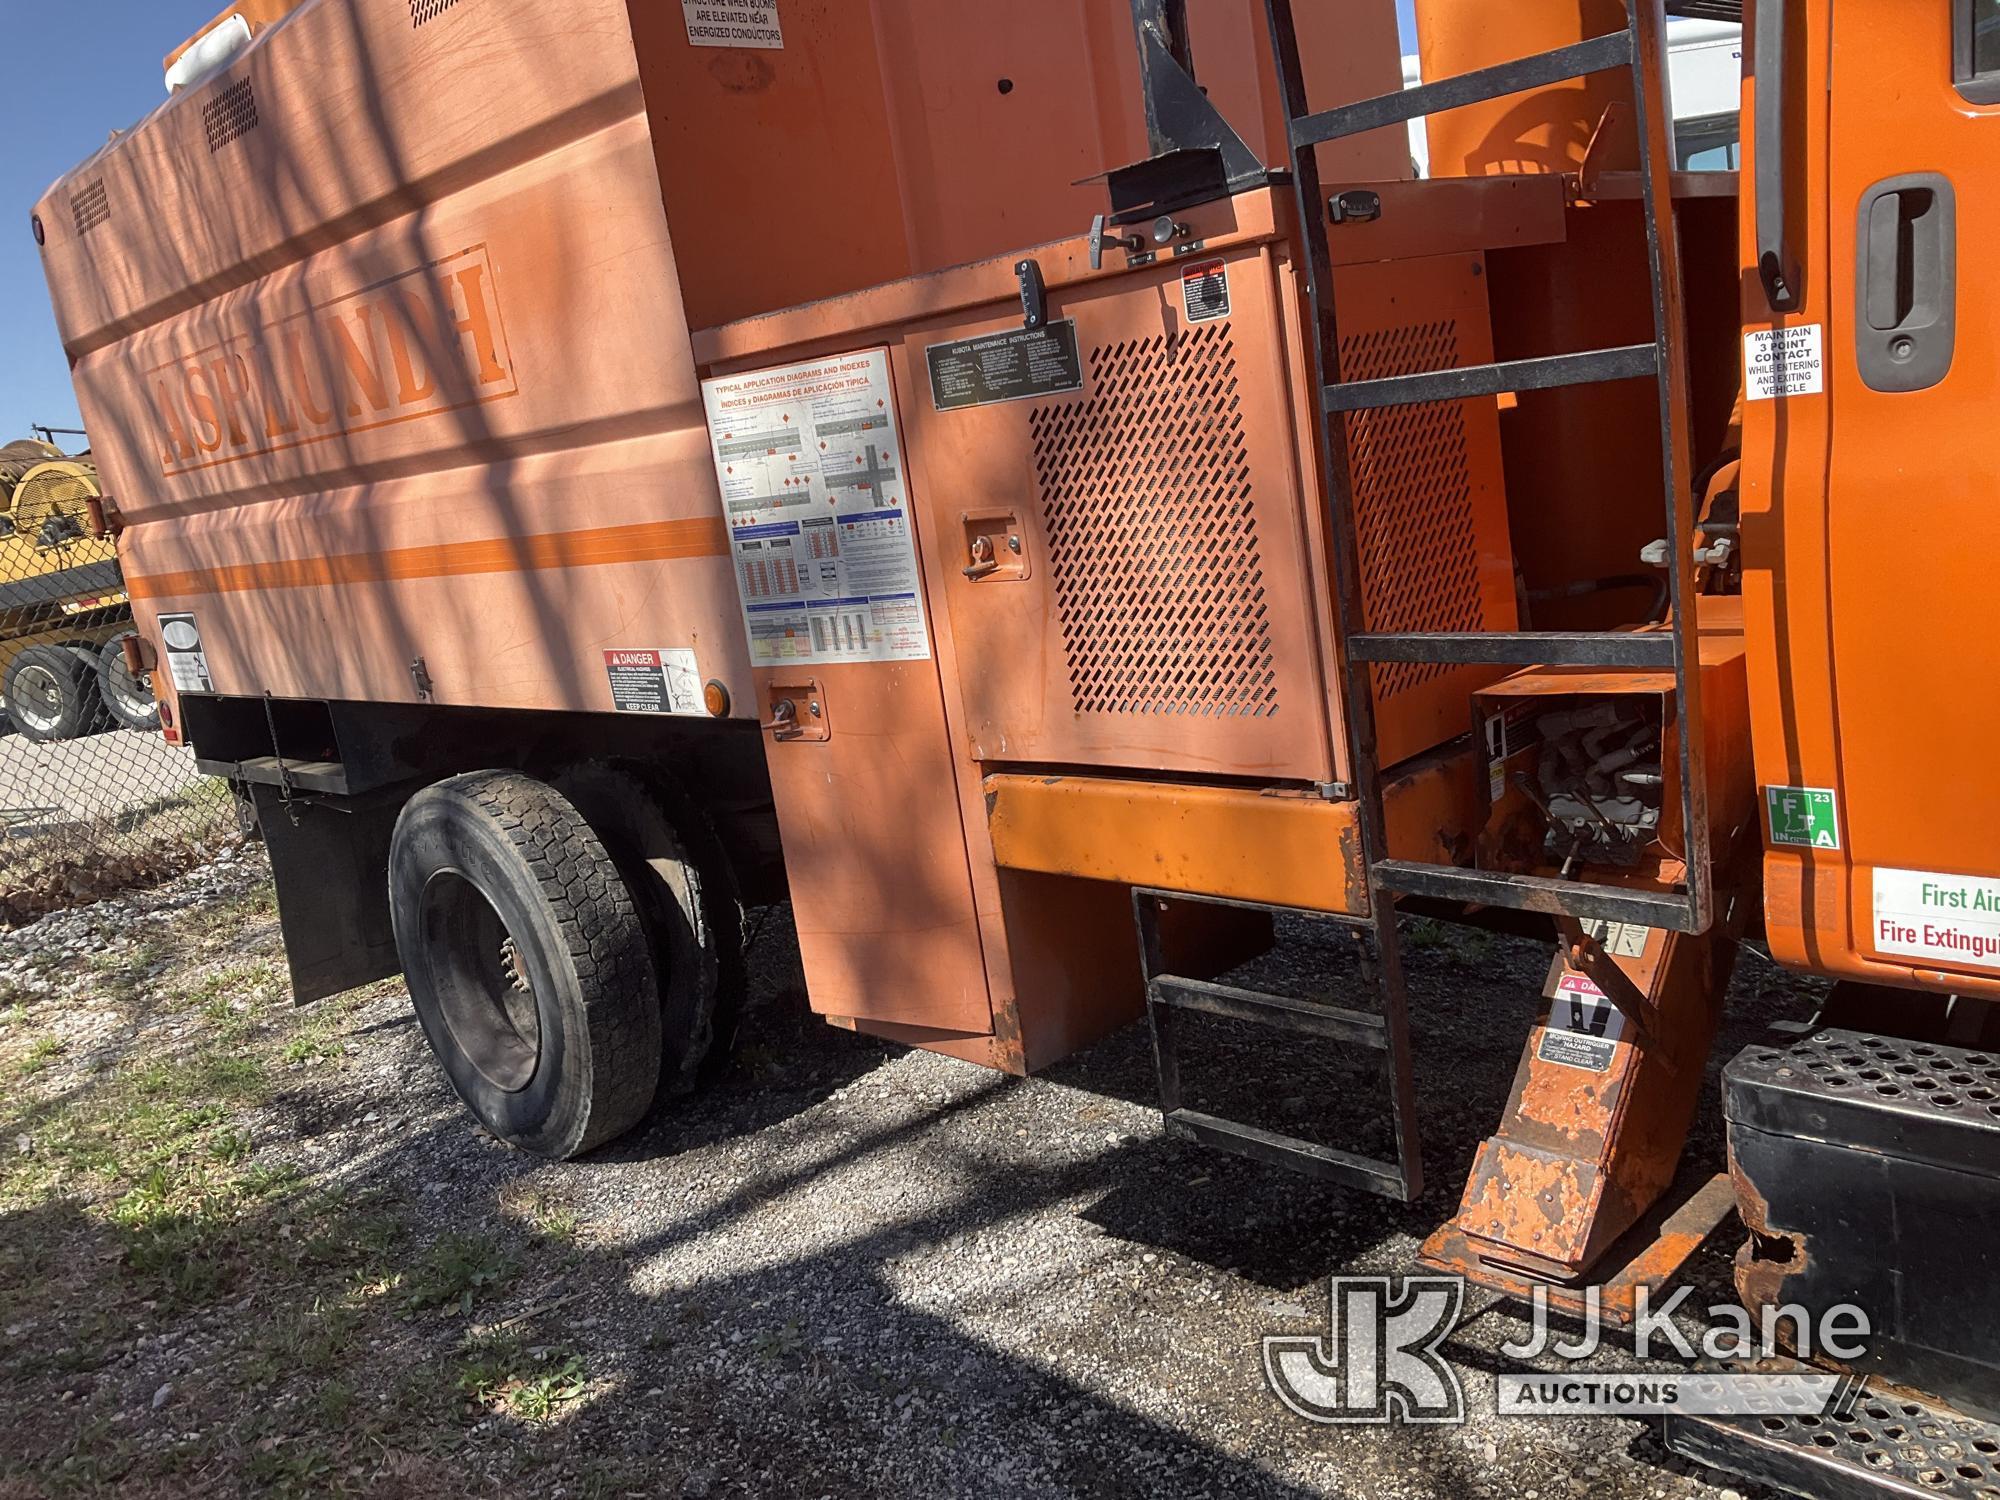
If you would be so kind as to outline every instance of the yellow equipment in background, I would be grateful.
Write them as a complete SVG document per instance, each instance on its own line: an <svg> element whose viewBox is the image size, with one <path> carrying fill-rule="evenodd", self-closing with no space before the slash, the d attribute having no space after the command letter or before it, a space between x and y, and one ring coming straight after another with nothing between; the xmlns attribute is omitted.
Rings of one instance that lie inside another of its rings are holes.
<svg viewBox="0 0 2000 1500"><path fill-rule="evenodd" d="M96 469L87 457L72 457L40 439L23 439L0 446L0 701L11 724L32 741L66 740L107 728L158 728L158 710L148 682L131 671L122 645L132 632L129 601L111 537L92 535L88 503L102 496Z"/></svg>

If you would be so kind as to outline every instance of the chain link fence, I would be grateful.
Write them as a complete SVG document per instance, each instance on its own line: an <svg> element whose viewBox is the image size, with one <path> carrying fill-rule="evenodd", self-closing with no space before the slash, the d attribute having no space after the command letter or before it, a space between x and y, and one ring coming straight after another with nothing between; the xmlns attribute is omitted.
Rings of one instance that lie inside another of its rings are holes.
<svg viewBox="0 0 2000 1500"><path fill-rule="evenodd" d="M227 784L198 774L191 753L164 741L148 676L134 672L123 644L135 631L112 540L92 535L89 503L101 493L89 456L67 456L49 442L29 438L0 446L0 744L0 922L14 923L176 873L198 862L238 832Z"/></svg>

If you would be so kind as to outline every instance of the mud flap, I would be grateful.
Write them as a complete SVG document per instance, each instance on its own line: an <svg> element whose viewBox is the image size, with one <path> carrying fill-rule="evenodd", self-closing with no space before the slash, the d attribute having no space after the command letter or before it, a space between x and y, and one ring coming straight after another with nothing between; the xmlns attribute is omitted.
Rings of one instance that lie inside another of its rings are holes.
<svg viewBox="0 0 2000 1500"><path fill-rule="evenodd" d="M276 787L253 783L244 785L271 860L295 1003L306 1004L401 972L393 936L387 894L387 851L397 815L409 793L405 786L337 800L294 797L288 807Z"/></svg>

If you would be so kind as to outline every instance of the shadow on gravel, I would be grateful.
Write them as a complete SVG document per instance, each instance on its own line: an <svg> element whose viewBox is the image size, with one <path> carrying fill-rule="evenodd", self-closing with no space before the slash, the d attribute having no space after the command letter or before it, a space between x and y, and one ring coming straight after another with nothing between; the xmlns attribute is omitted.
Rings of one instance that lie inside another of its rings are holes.
<svg viewBox="0 0 2000 1500"><path fill-rule="evenodd" d="M1549 964L1551 943L1420 921L1406 924L1406 965L1425 1178L1424 1195L1408 1206L1269 1166L1163 1138L1120 1164L1115 1183L1088 1215L1105 1230L1289 1292L1326 1278L1398 1235L1420 1239L1453 1214L1480 1141L1498 1129ZM1182 1073L1190 1104L1208 1112L1386 1160L1395 1159L1387 1083L1374 1055L1231 1022L1183 1023ZM1827 986L1780 971L1759 948L1743 946L1683 1162L1683 1170L1724 1171L1726 1164L1720 1092L1721 1070L1775 1021L1807 1019ZM1277 949L1225 976L1231 983L1369 1009L1378 1006L1344 939L1320 925L1281 925ZM1049 1080L1151 1106L1158 1098L1150 1035L1140 1023L1045 1073ZM1725 1266L1733 1238L1727 1225L1692 1270L1730 1295L1727 1271L1714 1280L1715 1245Z"/></svg>
<svg viewBox="0 0 2000 1500"><path fill-rule="evenodd" d="M223 1169L232 1140L190 1079L161 1171L211 1152L196 1192L165 1199L140 1177L106 1217L65 1199L0 1217L0 1413L26 1462L0 1460L0 1483L154 1493L534 1493L683 1495L1068 1494L1095 1496L1503 1495L1515 1490L1456 1429L1341 1433L1300 1424L1263 1391L1257 1334L1312 1324L1330 1272L1403 1270L1409 1241L1451 1213L1471 1149L1495 1124L1547 959L1545 945L1487 937L1439 939L1411 955L1411 985L1431 1190L1417 1205L1392 1205L1132 1128L1153 1097L1150 1040L1138 1024L1031 1082L930 1062L876 1079L903 1051L826 1026L806 1011L785 933L759 944L758 995L735 1063L709 1094L664 1106L635 1137L574 1164L543 1164L481 1142L432 1070L420 1034L371 1010L354 1014L330 1045L359 1045L377 1070L411 1080L394 1128L360 1123L370 1096L302 1078L266 1099L256 1159ZM1224 1037L1212 1083L1224 1102L1269 1106L1297 1127L1368 1122L1368 1077ZM1805 989L1746 955L1711 1074L1765 1024L1810 1008ZM1258 983L1303 994L1344 982L1340 954L1308 946L1259 961ZM316 1144L315 1161L289 1178L252 1179L271 1144ZM1720 1129L1711 1096L1692 1150L1719 1163ZM1695 1273L1727 1288L1727 1232ZM1620 1440L1647 1471L1667 1462L1642 1435Z"/></svg>

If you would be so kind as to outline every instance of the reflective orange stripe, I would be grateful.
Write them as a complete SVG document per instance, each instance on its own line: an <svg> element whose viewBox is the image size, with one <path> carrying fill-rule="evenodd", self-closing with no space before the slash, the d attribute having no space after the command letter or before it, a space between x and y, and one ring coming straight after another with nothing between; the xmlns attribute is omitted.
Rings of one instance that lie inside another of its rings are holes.
<svg viewBox="0 0 2000 1500"><path fill-rule="evenodd" d="M325 586L727 555L727 534L721 518L701 518L336 555L329 557L227 565L209 569L127 576L128 591L135 600L255 590Z"/></svg>

